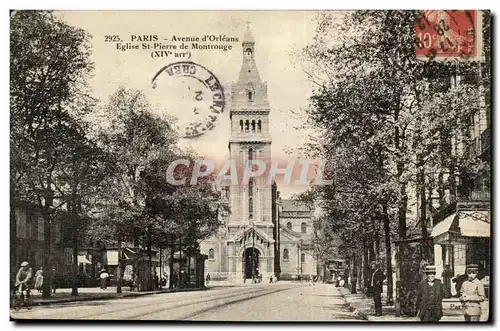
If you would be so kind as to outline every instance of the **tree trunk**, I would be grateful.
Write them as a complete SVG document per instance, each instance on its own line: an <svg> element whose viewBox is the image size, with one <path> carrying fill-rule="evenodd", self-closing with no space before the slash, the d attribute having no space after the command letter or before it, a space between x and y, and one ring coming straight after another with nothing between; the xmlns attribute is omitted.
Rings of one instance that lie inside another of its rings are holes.
<svg viewBox="0 0 500 331"><path fill-rule="evenodd" d="M148 242L147 246L148 258L148 271L147 275L148 279L147 284L148 291L150 291L153 289L152 278L152 261L151 236L151 232L149 228L148 229Z"/></svg>
<svg viewBox="0 0 500 331"><path fill-rule="evenodd" d="M122 261L123 263L122 254L122 239L120 235L118 237L118 257L117 276L117 292L118 294L122 293Z"/></svg>
<svg viewBox="0 0 500 331"><path fill-rule="evenodd" d="M392 259L391 242L390 225L390 221L387 210L387 204L383 202L382 209L383 209L382 213L384 232L384 236L386 248L386 255L387 277L387 305L393 305L393 280Z"/></svg>
<svg viewBox="0 0 500 331"><path fill-rule="evenodd" d="M20 265L20 262L17 257L18 242L17 237L17 225L16 216L15 211L16 213L16 207L14 199L11 197L10 220L10 267L11 265L10 271L10 275L11 285L14 285L16 275L18 269Z"/></svg>
<svg viewBox="0 0 500 331"><path fill-rule="evenodd" d="M191 253L190 249L188 249L187 260L188 258L187 269L187 274L186 272L187 280L187 287L191 286L190 285L190 275L191 261L190 257L191 259L190 253Z"/></svg>
<svg viewBox="0 0 500 331"><path fill-rule="evenodd" d="M446 205L445 196L445 190L443 178L444 174L443 175L443 170L440 170L438 177L438 185L439 205L439 211L441 212L445 209Z"/></svg>
<svg viewBox="0 0 500 331"><path fill-rule="evenodd" d="M170 253L169 270L170 268L169 281L169 289L173 289L173 285L174 285L172 281L173 272L174 260L175 242L173 241L171 245Z"/></svg>
<svg viewBox="0 0 500 331"><path fill-rule="evenodd" d="M47 280L43 282L43 291L42 298L49 298L51 295L51 283L57 280L52 280L53 278L57 278L57 274L52 274L52 268L50 259L51 255L51 225L53 222L52 208L53 202L53 193L50 189L52 181L49 177L47 186L48 188L47 192L45 196L45 205L41 206L43 211L44 225L44 243L43 266L45 271L49 276Z"/></svg>
<svg viewBox="0 0 500 331"><path fill-rule="evenodd" d="M182 240L183 239L179 238L179 273L178 278L179 286L177 287L181 288L183 283L182 274L182 263L183 259L182 248Z"/></svg>
<svg viewBox="0 0 500 331"><path fill-rule="evenodd" d="M74 233L73 236L74 236L73 241L73 249L72 256L73 254L72 273L72 288L71 295L74 296L78 296L78 277L79 279L78 270L79 266L78 261L78 241L77 237L78 235ZM76 230L74 227L73 231L76 232Z"/></svg>
<svg viewBox="0 0 500 331"><path fill-rule="evenodd" d="M160 267L159 276L159 286L161 290L162 288L162 271L163 267L162 260L162 249L160 246L159 251L159 263Z"/></svg>
<svg viewBox="0 0 500 331"><path fill-rule="evenodd" d="M365 289L368 288L370 271L369 268L369 261L368 250L367 246L366 239L363 239L363 261L362 266L363 282L363 286Z"/></svg>
<svg viewBox="0 0 500 331"><path fill-rule="evenodd" d="M371 238L367 241L368 245L368 259L367 261L369 266L372 261L376 261L376 258L374 246L375 240L373 239L374 235L371 235Z"/></svg>

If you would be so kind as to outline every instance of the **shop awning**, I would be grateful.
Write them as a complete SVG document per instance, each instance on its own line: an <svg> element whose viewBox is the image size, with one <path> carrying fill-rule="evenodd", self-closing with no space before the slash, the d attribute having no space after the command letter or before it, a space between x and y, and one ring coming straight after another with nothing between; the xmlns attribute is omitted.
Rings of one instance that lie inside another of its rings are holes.
<svg viewBox="0 0 500 331"><path fill-rule="evenodd" d="M490 218L489 211L483 210L476 210L472 211L459 211L459 223L460 231L462 236L471 237L485 237L489 238L491 229Z"/></svg>
<svg viewBox="0 0 500 331"><path fill-rule="evenodd" d="M116 251L107 251L106 253L106 257L107 263L105 264L113 266L118 265L118 252Z"/></svg>
<svg viewBox="0 0 500 331"><path fill-rule="evenodd" d="M85 255L79 255L78 258L78 264L92 264L87 258Z"/></svg>
<svg viewBox="0 0 500 331"><path fill-rule="evenodd" d="M456 213L454 213L435 225L431 233L431 237L436 237L440 235L449 231L456 216Z"/></svg>

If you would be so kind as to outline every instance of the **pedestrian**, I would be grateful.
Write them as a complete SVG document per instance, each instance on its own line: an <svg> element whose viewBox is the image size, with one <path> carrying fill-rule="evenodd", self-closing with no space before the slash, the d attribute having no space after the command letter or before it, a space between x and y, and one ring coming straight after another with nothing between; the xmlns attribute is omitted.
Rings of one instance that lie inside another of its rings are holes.
<svg viewBox="0 0 500 331"><path fill-rule="evenodd" d="M207 273L206 280L206 284L208 287L211 278L209 273Z"/></svg>
<svg viewBox="0 0 500 331"><path fill-rule="evenodd" d="M36 271L35 276L35 289L39 291L37 292L42 292L43 284L43 267L40 267L39 270Z"/></svg>
<svg viewBox="0 0 500 331"><path fill-rule="evenodd" d="M460 292L460 300L463 305L463 309L464 317L466 322L478 322L480 319L481 311L481 307L480 303L485 300L485 291L484 286L481 281L477 279L478 271L478 264L469 264L466 269L466 273L468 277L462 284Z"/></svg>
<svg viewBox="0 0 500 331"><path fill-rule="evenodd" d="M271 273L269 283L273 283L273 276Z"/></svg>
<svg viewBox="0 0 500 331"><path fill-rule="evenodd" d="M103 268L100 273L100 279L101 289L104 290L107 288L107 282L109 275L104 268Z"/></svg>
<svg viewBox="0 0 500 331"><path fill-rule="evenodd" d="M370 278L370 291L373 295L375 308L375 316L382 316L382 308L381 295L383 291L383 284L382 284L386 277L379 265L376 261L371 262L371 267L373 271Z"/></svg>
<svg viewBox="0 0 500 331"><path fill-rule="evenodd" d="M422 280L419 285L417 295L417 299L418 311L417 315L420 321L429 322L436 322L440 320L443 315L442 310L442 302L444 295L444 287L440 279L435 279L436 271L435 266L429 265L425 267L424 272L426 276L426 279Z"/></svg>
<svg viewBox="0 0 500 331"><path fill-rule="evenodd" d="M454 276L449 264L446 264L441 276L442 276L444 289L444 297L447 298L451 298L451 278Z"/></svg>
<svg viewBox="0 0 500 331"><path fill-rule="evenodd" d="M27 308L30 296L30 289L32 286L32 269L27 261L23 261L16 275L15 282L15 288L19 287L21 294L26 291L25 304Z"/></svg>
<svg viewBox="0 0 500 331"><path fill-rule="evenodd" d="M56 293L56 291L58 283L58 277L57 272L55 267L52 267L50 275L50 287L54 294Z"/></svg>

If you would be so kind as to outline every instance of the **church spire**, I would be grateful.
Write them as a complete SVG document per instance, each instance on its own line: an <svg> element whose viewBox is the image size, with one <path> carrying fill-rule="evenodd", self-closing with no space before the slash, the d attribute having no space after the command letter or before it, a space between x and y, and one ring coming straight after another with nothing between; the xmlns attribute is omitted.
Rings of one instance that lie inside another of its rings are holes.
<svg viewBox="0 0 500 331"><path fill-rule="evenodd" d="M249 23L246 21L247 25L242 42L242 64L237 83L233 85L232 92L232 111L246 109L246 110L255 109L259 109L269 111L269 105L267 99L267 88L266 84L262 82L260 75L255 62L255 47L256 43L250 30Z"/></svg>
<svg viewBox="0 0 500 331"><path fill-rule="evenodd" d="M246 25L246 30L243 39L243 45L248 44L255 44L255 42L252 34L250 28L250 22L248 21L246 21L247 27Z"/></svg>

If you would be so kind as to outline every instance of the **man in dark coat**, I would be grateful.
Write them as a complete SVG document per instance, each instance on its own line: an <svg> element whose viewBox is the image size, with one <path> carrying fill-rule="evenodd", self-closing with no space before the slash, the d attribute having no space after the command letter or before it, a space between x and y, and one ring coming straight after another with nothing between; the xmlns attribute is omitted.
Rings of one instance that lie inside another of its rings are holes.
<svg viewBox="0 0 500 331"><path fill-rule="evenodd" d="M425 271L426 279L422 280L418 288L418 317L421 321L430 322L436 322L440 320L443 315L442 310L442 302L444 295L444 288L441 280L435 278L436 272L435 266L426 266Z"/></svg>
<svg viewBox="0 0 500 331"><path fill-rule="evenodd" d="M373 271L370 277L370 289L374 299L375 311L375 316L382 316L382 307L381 296L383 289L383 282L386 277L384 273L381 269L378 262L371 262L371 267Z"/></svg>

